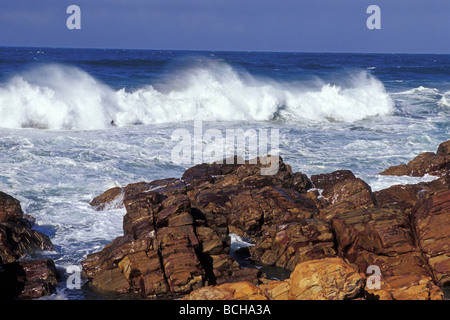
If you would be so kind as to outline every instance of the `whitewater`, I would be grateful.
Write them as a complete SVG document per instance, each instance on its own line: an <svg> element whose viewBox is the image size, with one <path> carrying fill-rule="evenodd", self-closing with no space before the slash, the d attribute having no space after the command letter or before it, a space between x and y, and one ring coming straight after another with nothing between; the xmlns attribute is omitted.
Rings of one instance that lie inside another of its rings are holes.
<svg viewBox="0 0 450 320"><path fill-rule="evenodd" d="M50 236L58 250L37 255L53 258L61 272L67 276L67 267L78 265L90 253L98 251L123 233L122 227L123 207L117 206L108 211L95 211L88 205L91 200L109 188L137 182L181 176L186 169L195 163L178 165L172 162L171 151L177 143L170 138L176 129L194 130L194 121L202 121L203 130L215 129L225 133L227 129L279 130L280 136L279 154L293 169L309 175L343 169L351 170L370 185L374 191L396 184L415 183L435 179L428 176L422 178L378 176L379 172L390 166L408 162L419 153L436 150L441 142L450 139L450 55L389 55L223 52L204 52L28 48L0 48L0 190L19 199L25 212L36 218L36 229ZM69 290L63 281L51 299L98 299L103 297L84 290ZM247 244L233 236L234 245L238 248ZM243 148L235 151L245 157L249 152Z"/></svg>
<svg viewBox="0 0 450 320"><path fill-rule="evenodd" d="M193 120L230 121L267 121L279 117L292 120L311 120L322 121L328 119L347 122L351 122L378 115L384 115L393 112L393 101L386 92L382 83L364 71L351 74L340 84L323 83L319 78L312 83L295 83L285 84L267 79L255 77L246 72L240 72L225 63L209 60L202 66L178 72L163 81L170 84L162 85L157 89L150 85L131 91L125 89L115 90L78 68L62 65L46 65L13 77L0 88L0 128L35 128L61 130L75 129L84 130L105 129L112 121L119 126L176 122Z"/></svg>

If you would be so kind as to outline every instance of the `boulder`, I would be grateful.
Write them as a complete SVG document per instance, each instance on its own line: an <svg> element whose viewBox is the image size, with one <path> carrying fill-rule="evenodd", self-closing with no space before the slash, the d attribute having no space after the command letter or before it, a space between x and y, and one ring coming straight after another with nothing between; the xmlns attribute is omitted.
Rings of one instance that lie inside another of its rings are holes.
<svg viewBox="0 0 450 320"><path fill-rule="evenodd" d="M215 286L204 287L196 290L192 292L188 295L183 298L183 300L268 300L266 296L261 293L260 289L253 284L249 282L243 281L245 282L226 283L221 285Z"/></svg>
<svg viewBox="0 0 450 320"><path fill-rule="evenodd" d="M399 204L369 208L362 208L357 210L344 212L333 217L331 224L336 237L339 255L344 257L362 273L366 273L370 266L379 268L381 278L386 285L380 288L386 290L395 300L399 292L414 292L414 287L420 285L424 292L417 297L435 298L440 291L435 282L420 249L416 244L415 232L412 227L409 215L404 212ZM405 294L399 296L412 298L412 294L409 296Z"/></svg>
<svg viewBox="0 0 450 320"><path fill-rule="evenodd" d="M118 208L123 206L123 196L124 192L123 188L115 187L94 198L90 203L90 205L99 211L101 210Z"/></svg>
<svg viewBox="0 0 450 320"><path fill-rule="evenodd" d="M330 190L335 184L349 180L353 180L356 179L355 175L349 170L340 170L329 173L321 174L311 176L311 180L314 187L321 190L326 191Z"/></svg>
<svg viewBox="0 0 450 320"><path fill-rule="evenodd" d="M282 224L276 224L266 228L263 233L254 246L249 248L253 258L267 265L274 265L294 271L295 266L300 262L322 258L337 255L334 246L334 237L329 223L313 218L315 219L304 219L298 222L293 222Z"/></svg>
<svg viewBox="0 0 450 320"><path fill-rule="evenodd" d="M441 143L438 148L436 153L432 152L426 152L422 153L417 156L412 160L406 164L402 164L391 167L379 173L382 175L395 175L399 176L402 175L415 176L420 177L426 174L435 175L440 175L444 174L450 170L450 155L449 151L450 141L449 139L448 141Z"/></svg>
<svg viewBox="0 0 450 320"><path fill-rule="evenodd" d="M263 284L260 285L259 288L264 296L265 296L270 300L288 300L289 298L290 284L290 279L287 279L282 281L276 280L271 281L267 283Z"/></svg>
<svg viewBox="0 0 450 320"><path fill-rule="evenodd" d="M376 201L369 185L365 182L358 178L353 179L349 179L335 184L330 188L326 189L322 192L322 196L327 199L331 206L332 205L345 201L350 202L356 207L376 205Z"/></svg>
<svg viewBox="0 0 450 320"><path fill-rule="evenodd" d="M10 299L15 298L23 300L33 299L48 295L55 292L57 283L60 278L53 261L50 259L41 259L43 260L23 261L18 261L6 264L3 267L3 273L0 277L0 297Z"/></svg>
<svg viewBox="0 0 450 320"><path fill-rule="evenodd" d="M27 254L43 250L56 250L49 237L35 230L31 229L33 220L30 216L24 214L19 201L11 196L0 191L0 297L11 299L15 298L20 299L32 299L51 294L55 289L59 277L53 262L51 259L38 260L34 261L25 261L19 260Z"/></svg>
<svg viewBox="0 0 450 320"><path fill-rule="evenodd" d="M292 300L336 300L353 299L362 297L364 293L365 279L358 271L347 264L338 256L333 258L327 258L303 262L297 265L290 278L290 286L288 298Z"/></svg>
<svg viewBox="0 0 450 320"><path fill-rule="evenodd" d="M450 156L450 140L441 143L438 148L436 154L442 156L446 157Z"/></svg>

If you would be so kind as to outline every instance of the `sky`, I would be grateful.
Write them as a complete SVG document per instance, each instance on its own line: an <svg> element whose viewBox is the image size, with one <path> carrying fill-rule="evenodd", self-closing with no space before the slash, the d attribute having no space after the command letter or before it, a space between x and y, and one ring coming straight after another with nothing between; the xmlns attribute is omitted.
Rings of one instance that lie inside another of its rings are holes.
<svg viewBox="0 0 450 320"><path fill-rule="evenodd" d="M450 0L238 0L13 0L0 0L0 46L148 49L169 50L265 51L409 53L450 53ZM66 11L70 5L77 5L81 10L80 29L69 30L65 24L70 15ZM366 12L369 5L377 5L380 9L381 29L368 29L365 22L372 16Z"/></svg>

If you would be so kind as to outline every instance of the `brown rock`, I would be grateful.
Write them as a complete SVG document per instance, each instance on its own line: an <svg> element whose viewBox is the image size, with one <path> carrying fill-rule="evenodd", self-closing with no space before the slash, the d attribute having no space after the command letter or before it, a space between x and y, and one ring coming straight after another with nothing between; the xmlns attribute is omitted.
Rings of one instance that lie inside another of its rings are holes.
<svg viewBox="0 0 450 320"><path fill-rule="evenodd" d="M362 296L365 283L364 277L360 275L358 271L345 263L343 259L337 257L335 258L326 258L318 260L313 260L304 262L297 265L290 278L290 288L288 296L290 300L340 300L357 298Z"/></svg>
<svg viewBox="0 0 450 320"><path fill-rule="evenodd" d="M6 223L0 224L0 257L4 263L8 263L13 262L28 253L45 250L53 250L55 249L49 237L35 230L33 230L23 224L17 224L8 222Z"/></svg>
<svg viewBox="0 0 450 320"><path fill-rule="evenodd" d="M187 170L181 179L168 179L131 184L119 190L111 190L99 199L99 206L117 201L117 196L122 197L127 212L124 218L124 236L118 238L100 252L89 256L83 263L83 272L96 286L115 290L139 292L145 296L192 293L192 297L218 299L250 298L258 295L272 299L351 299L363 297L364 274L369 266L379 266L381 273L382 289L366 291L366 298L408 299L415 295L421 298L432 299L441 297L441 292L436 283L448 284L447 219L446 196L434 194L449 187L447 142L439 147L437 154L427 153L420 155L398 170L418 173L436 173L442 175L436 181L407 186L395 186L373 193L366 183L347 170L312 176L310 181L303 173L293 173L290 167L278 158L278 168L269 175L261 175L261 170L268 167L267 158L239 162L233 157L233 164L218 163L197 165ZM263 279L257 269L243 268L229 255L230 247L229 232L251 238L255 244L248 249L253 259L260 262L294 270L290 280L276 282ZM239 289L237 283L247 283Z"/></svg>
<svg viewBox="0 0 450 320"><path fill-rule="evenodd" d="M440 144L438 148L437 153L429 152L425 152L420 154L412 160L407 164L403 164L391 167L379 173L382 175L401 175L418 176L422 176L426 174L435 175L440 175L444 174L450 170L450 158L448 150L449 150L450 140Z"/></svg>
<svg viewBox="0 0 450 320"><path fill-rule="evenodd" d="M290 284L290 280L288 279L283 281L274 280L269 282L265 284L260 284L259 288L264 295L265 296L270 300L288 300L289 296Z"/></svg>
<svg viewBox="0 0 450 320"><path fill-rule="evenodd" d="M440 289L434 283L425 260L416 244L415 233L412 229L409 217L398 204L380 207L364 208L358 210L345 212L335 216L332 221L332 227L336 235L339 253L348 259L360 272L365 273L369 266L375 266L379 268L384 285L380 288L386 293L380 292L381 296L385 298L402 299L411 298L413 294L418 294L417 299L422 296L427 298L439 296ZM376 295L376 291L370 292Z"/></svg>
<svg viewBox="0 0 450 320"><path fill-rule="evenodd" d="M278 162L278 170L271 175L261 176L261 170L269 167L268 158L258 158L256 162L246 161L241 164L204 164L195 166L187 170L181 179L168 179L131 184L123 188L111 189L95 199L91 204L104 209L109 209L111 202L120 202L117 197L122 197L127 212L124 218L124 236L118 238L100 252L90 255L82 262L84 275L96 286L121 291L137 291L146 296L165 293L187 293L206 284L219 284L225 282L248 281L257 284L260 275L257 269L242 269L228 254L230 248L229 229L243 235L259 235L263 226L274 223L298 221L316 215L318 211L313 201L300 194L310 188L310 182L306 175L299 173L293 174L289 166L283 163L281 158L270 158Z"/></svg>
<svg viewBox="0 0 450 320"><path fill-rule="evenodd" d="M350 170L340 170L329 173L314 175L312 175L311 178L312 183L315 188L320 189L324 191L327 191L332 188L335 184L349 180L353 180L357 178L353 174Z"/></svg>
<svg viewBox="0 0 450 320"><path fill-rule="evenodd" d="M389 278L380 284L384 291L388 291L394 300L443 300L443 294L441 289L433 283L431 278L424 276L411 274L413 275L404 274L404 275Z"/></svg>
<svg viewBox="0 0 450 320"><path fill-rule="evenodd" d="M49 237L35 230L31 229L33 220L30 216L24 214L18 200L0 191L0 297L24 299L31 299L50 294L54 290L58 276L52 260L48 259L24 262L18 260L27 254L37 251L55 249Z"/></svg>
<svg viewBox="0 0 450 320"><path fill-rule="evenodd" d="M346 201L354 203L355 207L364 206L370 206L376 204L375 199L372 193L370 186L362 180L358 178L354 179L339 182L329 189L325 190L322 194L323 197L327 198L330 204L335 204L341 202Z"/></svg>
<svg viewBox="0 0 450 320"><path fill-rule="evenodd" d="M123 206L123 198L124 192L123 188L115 187L94 198L90 203L91 206L95 208L95 210L105 210L111 209L118 208Z"/></svg>
<svg viewBox="0 0 450 320"><path fill-rule="evenodd" d="M404 211L410 211L417 202L421 198L425 196L426 192L423 186L417 185L395 185L388 188L378 191L374 192L375 197L378 203L382 205L386 205L397 204L401 206Z"/></svg>
<svg viewBox="0 0 450 320"><path fill-rule="evenodd" d="M0 223L10 222L17 223L21 224L24 215L18 200L0 191Z"/></svg>
<svg viewBox="0 0 450 320"><path fill-rule="evenodd" d="M226 283L221 285L209 287L204 287L199 289L192 292L188 295L183 298L183 300L268 300L255 285L249 282L237 282L235 283Z"/></svg>
<svg viewBox="0 0 450 320"><path fill-rule="evenodd" d="M341 170L330 173L317 175L313 175L311 179L318 190L308 194L309 198L314 199L317 207L321 209L319 217L324 220L330 220L336 215L342 212L357 209L361 207L370 207L377 204L376 199L369 185L361 179L355 177L351 171L347 170Z"/></svg>
<svg viewBox="0 0 450 320"><path fill-rule="evenodd" d="M439 146L437 150L437 155L444 156L450 156L450 140L449 140L445 142L442 142Z"/></svg>
<svg viewBox="0 0 450 320"><path fill-rule="evenodd" d="M111 269L103 269L98 272L96 276L92 281L92 285L97 289L103 291L109 291L121 293L125 293L130 291L130 285L118 267L115 267Z"/></svg>
<svg viewBox="0 0 450 320"><path fill-rule="evenodd" d="M316 219L305 219L298 222L293 222L285 224L274 225L265 229L264 233L254 246L250 247L250 251L254 259L256 259L267 265L274 265L294 271L295 266L300 262L317 259L330 256L335 256L336 252L334 248L334 238L329 224L323 221Z"/></svg>
<svg viewBox="0 0 450 320"><path fill-rule="evenodd" d="M161 294L166 294L170 292L168 284L164 276L164 273L160 263L159 255L157 250L150 250L146 252L142 251L131 253L123 258L118 264L120 271L128 282L126 283L122 280L126 289L130 286L132 288L136 291L140 291L145 296L151 296Z"/></svg>
<svg viewBox="0 0 450 320"><path fill-rule="evenodd" d="M432 271L437 284L444 286L450 284L450 190L445 190L423 199L415 206L413 210L415 231L418 239L418 244L426 259Z"/></svg>
<svg viewBox="0 0 450 320"><path fill-rule="evenodd" d="M44 259L40 260L14 262L3 265L3 275L0 275L0 297L9 299L16 298L24 300L39 298L46 295L49 295L55 291L59 276L53 261L50 259Z"/></svg>
<svg viewBox="0 0 450 320"><path fill-rule="evenodd" d="M199 241L195 234L192 226L182 226L178 227L165 227L157 230L158 245L163 263L164 270L171 292L178 293L187 293L202 286L204 277L204 270L197 256L195 249L199 247Z"/></svg>

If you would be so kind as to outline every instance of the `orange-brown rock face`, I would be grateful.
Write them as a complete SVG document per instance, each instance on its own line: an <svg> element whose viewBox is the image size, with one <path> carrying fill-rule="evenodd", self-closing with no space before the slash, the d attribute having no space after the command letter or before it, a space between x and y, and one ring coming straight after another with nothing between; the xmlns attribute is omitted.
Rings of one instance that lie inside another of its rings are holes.
<svg viewBox="0 0 450 320"><path fill-rule="evenodd" d="M88 256L82 264L85 277L97 288L122 292L138 292L146 297L184 296L189 299L443 299L441 287L450 284L449 257L449 198L450 174L448 167L450 142L440 144L437 153L422 154L405 166L409 173L419 174L430 173L439 175L438 180L414 185L396 186L373 192L368 184L346 169L309 177L299 172L295 173L280 159L278 172L268 176L259 174L262 164L201 164L186 170L181 179L175 178L132 184L125 187L111 189L91 203L98 209L108 209L108 202L117 205L121 200L127 212L124 218L124 235L116 239L101 251ZM269 280L255 268L242 268L230 254L230 232L254 242L247 250L252 263L279 267L292 271L290 279Z"/></svg>

